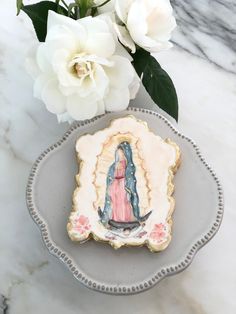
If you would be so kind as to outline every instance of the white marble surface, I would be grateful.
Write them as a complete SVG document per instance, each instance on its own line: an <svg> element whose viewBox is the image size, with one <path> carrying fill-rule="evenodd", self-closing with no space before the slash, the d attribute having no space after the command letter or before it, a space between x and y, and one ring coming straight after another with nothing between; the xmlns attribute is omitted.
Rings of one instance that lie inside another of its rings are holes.
<svg viewBox="0 0 236 314"><path fill-rule="evenodd" d="M43 105L32 97L32 82L24 69L24 59L28 47L35 39L30 22L23 14L19 17L15 17L15 1L1 0L0 21L0 185L0 293L7 298L8 308L7 313L13 314L66 313L108 313L153 314L206 314L236 314L236 273L235 269L236 261L235 239L236 235L235 187L236 119L235 20L236 6L233 0L221 1L191 0L173 1L178 15L179 27L174 36L175 48L159 55L159 61L172 77L177 88L180 106L179 128L197 142L207 159L221 179L225 193L225 215L221 229L214 239L198 253L191 266L181 274L165 279L156 287L140 295L125 297L108 296L93 292L81 286L70 274L66 268L53 257L49 255L41 240L39 232L29 216L25 203L25 186L31 165L40 152L60 137L68 126L66 124L58 125L55 118L45 110Z"/></svg>

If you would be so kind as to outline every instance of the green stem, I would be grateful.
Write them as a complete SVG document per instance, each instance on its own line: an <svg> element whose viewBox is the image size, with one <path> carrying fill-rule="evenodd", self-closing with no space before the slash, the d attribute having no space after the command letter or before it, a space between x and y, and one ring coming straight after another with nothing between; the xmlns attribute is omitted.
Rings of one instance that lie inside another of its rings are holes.
<svg viewBox="0 0 236 314"><path fill-rule="evenodd" d="M79 0L80 17L81 18L85 17L87 13L88 9L88 5L87 0Z"/></svg>
<svg viewBox="0 0 236 314"><path fill-rule="evenodd" d="M77 6L73 9L75 10L74 15L76 20L80 18L80 16L79 7Z"/></svg>

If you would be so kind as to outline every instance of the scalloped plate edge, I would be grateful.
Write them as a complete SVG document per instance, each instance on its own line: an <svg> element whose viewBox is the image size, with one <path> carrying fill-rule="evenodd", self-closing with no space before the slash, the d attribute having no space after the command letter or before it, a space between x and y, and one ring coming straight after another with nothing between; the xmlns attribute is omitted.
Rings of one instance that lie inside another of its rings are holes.
<svg viewBox="0 0 236 314"><path fill-rule="evenodd" d="M88 125L101 118L106 114L101 115L85 121L73 123L67 132L63 135L61 139L44 151L36 160L33 165L28 178L26 190L26 203L30 214L34 222L36 223L40 230L43 241L47 248L49 253L57 257L60 261L64 263L71 272L75 278L85 286L94 290L105 293L119 295L123 295L139 293L149 289L166 277L181 272L190 265L197 251L211 240L217 232L221 224L223 218L224 208L223 191L219 180L213 169L211 168L202 155L198 147L192 139L182 134L164 117L160 114L151 110L139 108L129 107L127 110L131 112L141 112L153 115L160 119L177 135L191 144L200 160L207 169L217 185L218 195L218 207L216 213L216 218L214 222L207 233L203 236L191 247L189 251L179 264L171 266L165 267L149 278L134 285L117 285L105 284L95 281L80 270L68 253L62 251L51 239L49 229L45 220L41 216L34 202L33 191L33 187L37 173L43 160L53 151L66 141L73 132L82 126Z"/></svg>

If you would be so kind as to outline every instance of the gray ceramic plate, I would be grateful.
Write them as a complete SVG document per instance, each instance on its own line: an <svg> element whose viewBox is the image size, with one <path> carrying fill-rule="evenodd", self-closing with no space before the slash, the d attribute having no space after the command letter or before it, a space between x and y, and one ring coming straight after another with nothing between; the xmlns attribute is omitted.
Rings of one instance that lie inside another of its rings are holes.
<svg viewBox="0 0 236 314"><path fill-rule="evenodd" d="M81 283L88 287L98 291L114 294L128 294L141 292L153 286L166 276L172 275L185 269L191 262L196 252L214 236L220 225L223 214L223 200L221 186L215 174L200 153L198 148L192 140L181 134L162 116L154 112L144 109L131 108L127 111L116 113L109 113L85 122L72 125L62 139L42 153L33 166L29 179L27 189L27 204L32 217L39 227L45 244L50 252L61 260ZM66 226L71 207L72 194L75 187L75 176L78 170L75 153L75 143L77 138L84 133L92 133L109 125L110 119L131 114L147 122L152 131L164 138L169 137L179 145L182 153L182 163L175 177L175 194L176 206L173 218L173 238L168 248L160 253L152 253L144 247L140 248L123 248L116 250L106 244L98 243L92 240L83 244L73 243L67 235Z"/></svg>

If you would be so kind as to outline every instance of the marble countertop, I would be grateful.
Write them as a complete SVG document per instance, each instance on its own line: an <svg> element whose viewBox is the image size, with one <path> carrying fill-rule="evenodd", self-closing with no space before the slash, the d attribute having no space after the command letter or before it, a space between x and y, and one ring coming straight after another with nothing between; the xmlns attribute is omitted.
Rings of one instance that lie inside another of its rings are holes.
<svg viewBox="0 0 236 314"><path fill-rule="evenodd" d="M236 253L234 241L236 237L235 184L236 169L235 164L236 140L236 5L233 0L198 1L186 0L173 2L179 26L174 35L173 39L175 46L172 50L159 54L158 58L163 67L168 71L175 83L179 95L180 113L178 128L197 142L208 162L212 165L222 182L226 200L223 224L214 239L198 253L192 264L186 271L164 280L154 288L142 294L128 297L103 295L89 290L80 285L63 265L50 255L43 244L38 230L29 216L25 202L25 185L32 164L41 151L59 138L68 127L67 123L58 125L54 116L47 112L42 104L32 97L32 82L24 68L24 61L28 46L36 40L31 24L25 15L15 16L15 1L1 0L0 21L0 185L0 292L7 300L8 308L7 313L14 314L64 313L68 314L81 313L108 313L112 310L113 314L123 313L138 314L190 314L232 314L236 313L236 300L235 296L236 286ZM0 296L0 314L3 307ZM140 95L140 107L142 104L142 95Z"/></svg>

